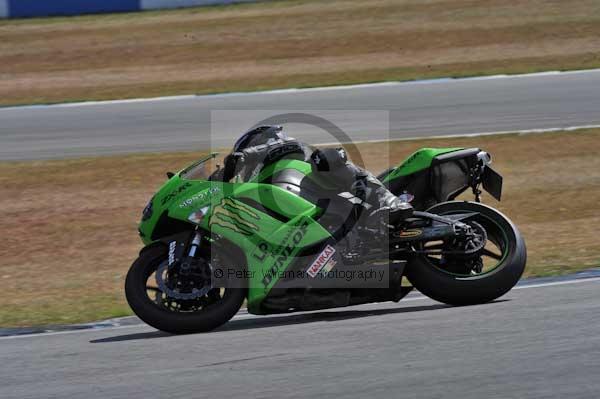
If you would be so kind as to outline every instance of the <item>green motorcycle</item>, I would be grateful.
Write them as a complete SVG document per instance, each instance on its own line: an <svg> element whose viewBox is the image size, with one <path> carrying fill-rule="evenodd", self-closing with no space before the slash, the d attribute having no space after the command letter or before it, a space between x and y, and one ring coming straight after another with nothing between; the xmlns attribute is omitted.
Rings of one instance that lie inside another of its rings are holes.
<svg viewBox="0 0 600 399"><path fill-rule="evenodd" d="M145 207L139 229L144 247L126 275L125 291L129 305L142 320L155 328L172 333L207 332L229 321L246 301L248 313L260 315L331 308L386 301L399 301L414 287L430 298L451 305L468 305L489 302L507 293L519 280L527 263L525 243L516 226L500 212L480 203L481 187L500 201L503 178L490 167L491 156L477 148L424 148L416 152L401 164L382 173L377 178L393 193L414 206L413 215L394 223L369 220L369 206L359 192L323 184L310 160L282 156L276 152L267 158L253 174L231 178L219 167L209 175L207 165L218 157L215 152L175 174L168 173L169 179ZM454 200L469 188L475 196L475 202ZM404 276L413 286L402 286ZM236 167L245 164L242 155Z"/></svg>

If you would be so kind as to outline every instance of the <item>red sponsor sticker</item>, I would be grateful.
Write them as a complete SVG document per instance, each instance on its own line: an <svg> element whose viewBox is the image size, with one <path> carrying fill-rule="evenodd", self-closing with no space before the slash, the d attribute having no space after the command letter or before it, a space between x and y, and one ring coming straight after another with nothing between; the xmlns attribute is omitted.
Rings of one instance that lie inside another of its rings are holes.
<svg viewBox="0 0 600 399"><path fill-rule="evenodd" d="M307 274L311 277L314 278L323 268L332 257L336 251L335 248L328 244L325 248L317 258L311 265L307 270Z"/></svg>

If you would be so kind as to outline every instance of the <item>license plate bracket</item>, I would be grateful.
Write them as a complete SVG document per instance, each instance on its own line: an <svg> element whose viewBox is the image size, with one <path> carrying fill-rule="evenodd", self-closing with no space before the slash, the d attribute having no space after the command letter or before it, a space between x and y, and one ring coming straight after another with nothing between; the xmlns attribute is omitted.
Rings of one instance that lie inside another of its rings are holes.
<svg viewBox="0 0 600 399"><path fill-rule="evenodd" d="M503 179L501 175L490 167L486 165L482 176L482 180L483 188L489 193L497 200L500 201L501 199Z"/></svg>

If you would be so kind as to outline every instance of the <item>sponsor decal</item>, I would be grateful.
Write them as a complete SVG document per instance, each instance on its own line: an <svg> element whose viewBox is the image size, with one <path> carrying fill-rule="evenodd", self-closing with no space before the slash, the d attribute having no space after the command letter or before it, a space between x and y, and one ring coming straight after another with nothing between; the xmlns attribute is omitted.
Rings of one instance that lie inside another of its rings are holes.
<svg viewBox="0 0 600 399"><path fill-rule="evenodd" d="M417 237L421 235L422 235L423 231L418 229L407 229L409 230L400 231L402 232L395 234L399 237L404 238L410 238Z"/></svg>
<svg viewBox="0 0 600 399"><path fill-rule="evenodd" d="M183 201L179 206L181 208L185 208L190 206L195 202L199 200L203 200L210 196L210 195L220 191L221 190L217 187L212 187L206 191L203 191L199 193L195 194L191 197Z"/></svg>
<svg viewBox="0 0 600 399"><path fill-rule="evenodd" d="M224 198L219 205L215 207L209 223L209 227L216 225L234 231L234 232L249 236L258 232L259 228L256 224L251 221L256 220L257 222L260 218L256 211L251 207L230 198Z"/></svg>
<svg viewBox="0 0 600 399"><path fill-rule="evenodd" d="M321 274L325 275L331 271L336 265L337 263L338 262L333 259L330 259L323 268L321 272Z"/></svg>
<svg viewBox="0 0 600 399"><path fill-rule="evenodd" d="M254 253L253 256L256 259L262 262L268 256L269 250L269 244L263 241L259 243L257 253Z"/></svg>
<svg viewBox="0 0 600 399"><path fill-rule="evenodd" d="M280 271L284 268L292 254L301 242L305 235L308 228L309 222L305 217L296 227L295 229L291 229L284 237L279 246L281 250L273 255L275 259L274 264L266 272L262 280L263 285L266 291L274 277L279 275Z"/></svg>
<svg viewBox="0 0 600 399"><path fill-rule="evenodd" d="M336 252L335 248L328 244L325 248L317 258L310 266L307 270L307 274L313 278L324 268L331 259ZM335 264L330 266L330 270Z"/></svg>
<svg viewBox="0 0 600 399"><path fill-rule="evenodd" d="M188 181L174 190L164 197L162 199L160 204L164 206L165 204L173 199L186 190L191 187L191 185Z"/></svg>

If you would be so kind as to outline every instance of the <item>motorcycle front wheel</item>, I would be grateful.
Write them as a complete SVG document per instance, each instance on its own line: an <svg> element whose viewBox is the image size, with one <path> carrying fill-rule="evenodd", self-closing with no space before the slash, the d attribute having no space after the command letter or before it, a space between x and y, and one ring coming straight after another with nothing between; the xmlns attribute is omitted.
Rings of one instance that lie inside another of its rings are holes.
<svg viewBox="0 0 600 399"><path fill-rule="evenodd" d="M128 303L136 315L146 323L153 327L163 331L175 334L184 334L210 331L222 325L231 319L239 310L246 296L246 290L242 288L214 288L201 297L190 299L173 298L164 292L164 284L157 284L161 279L156 278L156 273L166 273L162 267L169 256L165 246L157 246L143 250L138 258L133 263L127 275L125 285L125 292Z"/></svg>
<svg viewBox="0 0 600 399"><path fill-rule="evenodd" d="M441 216L462 213L477 213L466 221L476 222L478 228L483 227L487 236L487 245L476 259L467 259L463 257L437 256L416 253L409 261L406 274L412 285L425 295L439 302L457 306L479 304L492 301L507 293L518 282L524 271L526 263L526 249L525 242L518 229L506 216L489 206L474 202L454 201L437 204L427 211ZM421 247L424 251L433 248L444 248L445 243L432 243L435 245Z"/></svg>

